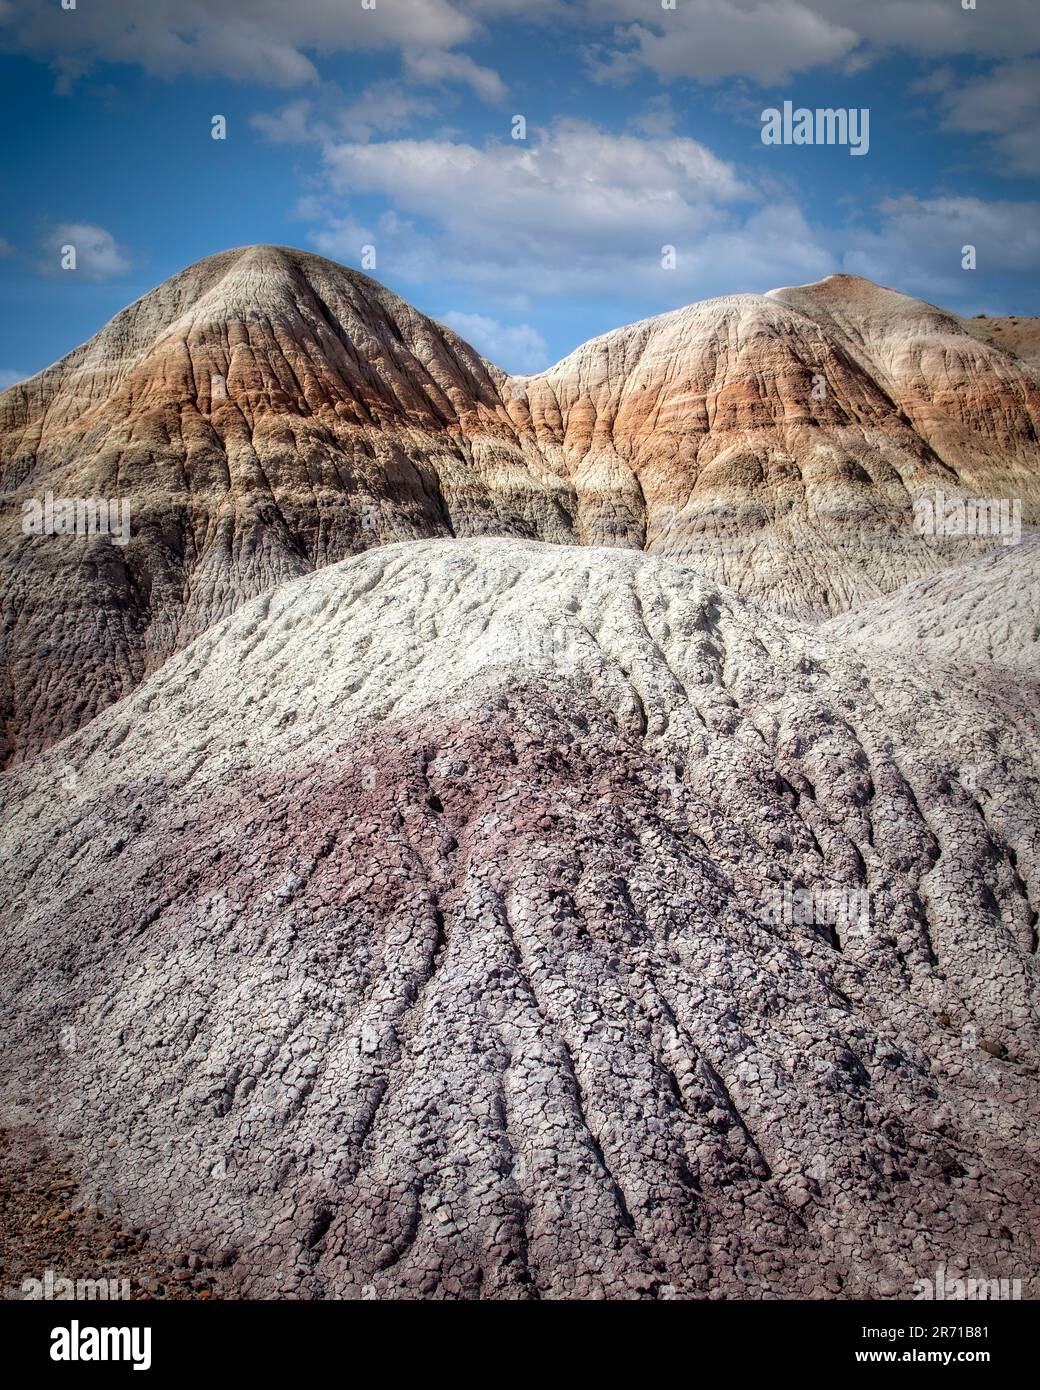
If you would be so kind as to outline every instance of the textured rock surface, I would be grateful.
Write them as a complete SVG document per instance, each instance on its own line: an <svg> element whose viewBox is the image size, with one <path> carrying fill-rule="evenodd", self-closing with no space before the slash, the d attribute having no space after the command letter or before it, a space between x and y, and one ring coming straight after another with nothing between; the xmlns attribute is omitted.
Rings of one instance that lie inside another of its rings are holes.
<svg viewBox="0 0 1040 1390"><path fill-rule="evenodd" d="M4 1123L39 1120L126 1219L225 1267L246 1293L454 1297L905 1296L937 1267L1032 1282L1038 1262L1038 1202L1037 713L1034 687L1004 675L999 708L969 673L931 675L897 651L863 660L845 639L775 618L679 564L637 552L485 539L386 546L281 586L205 632L134 693L27 767L7 772L3 837ZM869 892L870 925L772 922L762 908L780 884Z"/></svg>
<svg viewBox="0 0 1040 1390"><path fill-rule="evenodd" d="M980 341L974 323L858 277L833 276L813 285L773 291L770 297L810 316L874 381L913 429L969 492L988 497L1012 495L1026 499L1034 521L1040 496L1036 434L1039 379L1034 370L1008 348Z"/></svg>
<svg viewBox="0 0 1040 1390"><path fill-rule="evenodd" d="M959 318L856 277L836 276L811 286L707 301L597 338L526 386L532 417L543 449L552 446L555 420L563 420L563 457L578 487L583 539L633 544L686 560L703 572L782 611L809 616L841 612L968 555L965 544L917 537L910 523L914 500L935 493L1021 499L1026 523L1035 524L1040 506L1040 377L1014 353L983 340Z"/></svg>
<svg viewBox="0 0 1040 1390"><path fill-rule="evenodd" d="M1040 365L1040 319L1027 316L1002 317L979 315L967 322L967 327L978 329L989 340L1008 349L1035 367Z"/></svg>
<svg viewBox="0 0 1040 1390"><path fill-rule="evenodd" d="M0 1133L0 1298L6 1301L49 1295L38 1283L51 1271L50 1296L96 1298L99 1280L107 1296L134 1299L206 1299L224 1294L216 1271L184 1253L156 1251L143 1228L126 1230L117 1218L78 1199L82 1176L29 1136Z"/></svg>
<svg viewBox="0 0 1040 1390"><path fill-rule="evenodd" d="M223 253L193 266L132 305L82 348L0 398L0 763L17 761L84 724L211 625L263 590L377 544L432 536L508 535L554 542L641 548L678 558L781 611L818 616L838 613L965 557L963 544L925 542L909 527L912 499L935 489L1023 499L1026 523L1036 523L1039 484L1040 384L1035 368L970 323L853 277L835 277L816 286L708 301L605 335L536 377L508 378L455 336L364 276L302 251L257 247ZM56 497L119 497L130 502L131 543L21 534L21 503L49 492Z"/></svg>
<svg viewBox="0 0 1040 1390"><path fill-rule="evenodd" d="M261 247L224 253L193 266L125 310L84 347L0 399L0 477L5 495L1 558L4 649L2 711L9 750L20 756L83 723L215 621L266 588L381 541L482 529L564 539L569 526L557 500L567 487L531 478L516 447L509 453L495 442L506 418L497 386L504 378L461 341L367 278L312 255ZM21 535L21 500L60 497L123 497L130 503L132 541L122 549L104 540Z"/></svg>
<svg viewBox="0 0 1040 1390"><path fill-rule="evenodd" d="M980 680L994 681L999 690L1001 671L1009 670L1026 679L1040 683L1040 539L1034 537L1016 546L1002 548L962 566L956 566L909 585L885 599L822 625L821 630L866 652L897 651L911 660L923 660L953 667L962 672L974 667Z"/></svg>

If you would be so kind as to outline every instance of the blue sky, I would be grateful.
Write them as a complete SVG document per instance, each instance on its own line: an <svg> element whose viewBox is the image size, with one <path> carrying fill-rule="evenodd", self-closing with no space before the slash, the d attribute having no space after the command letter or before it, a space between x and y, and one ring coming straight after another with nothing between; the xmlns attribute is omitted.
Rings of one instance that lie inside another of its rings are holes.
<svg viewBox="0 0 1040 1390"><path fill-rule="evenodd" d="M121 307L194 260L231 246L263 241L302 246L359 267L362 245L375 246L375 277L459 332L507 370L536 371L600 331L710 295L772 288L850 270L967 313L1040 313L1040 2L1028 0L882 0L674 0L456 0L227 0L42 0L0 0L0 93L7 131L0 212L0 386L39 370L85 339ZM764 146L760 113L787 100L804 107L869 108L870 152L859 158L841 146ZM59 247L77 245L77 269L62 271ZM961 247L976 245L977 270L962 269ZM227 140L211 139L212 116L226 117ZM512 139L514 116L526 118L526 140ZM675 267L662 266L662 247L675 247Z"/></svg>

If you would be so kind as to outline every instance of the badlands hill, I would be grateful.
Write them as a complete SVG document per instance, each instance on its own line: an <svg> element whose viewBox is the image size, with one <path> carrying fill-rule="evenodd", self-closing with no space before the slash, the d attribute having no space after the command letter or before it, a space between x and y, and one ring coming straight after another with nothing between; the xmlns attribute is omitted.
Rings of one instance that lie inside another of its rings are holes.
<svg viewBox="0 0 1040 1390"><path fill-rule="evenodd" d="M89 1198L224 1271L251 1295L457 1297L907 1296L935 1271L1022 1279L1024 1296L1036 1296L1040 1199L1037 899L1039 745L1035 686L1004 674L999 706L969 671L929 674L915 654L864 658L845 637L772 615L679 563L642 552L505 539L389 544L282 584L209 627L122 701L27 766L8 771L0 869L4 1123L36 1125L75 1156ZM849 912L792 912L784 892L807 891ZM977 580L1002 586L1003 551Z"/></svg>
<svg viewBox="0 0 1040 1390"><path fill-rule="evenodd" d="M924 660L966 672L973 669L977 681L992 681L1002 689L1002 673L1009 672L1040 683L1040 537L1032 537L1019 545L992 552L962 566L956 566L910 584L893 595L824 624L820 630L847 641L865 653L899 652L909 660Z"/></svg>
<svg viewBox="0 0 1040 1390"><path fill-rule="evenodd" d="M1008 349L1024 360L1035 366L1040 366L1040 319L1020 316L1000 317L978 315L970 322L969 327L978 329L989 340Z"/></svg>
<svg viewBox="0 0 1040 1390"><path fill-rule="evenodd" d="M1040 375L1014 345L933 307L849 276L812 286L707 301L606 334L538 376L511 379L458 338L365 276L301 251L260 245L216 255L182 272L125 310L82 347L0 399L0 765L20 761L89 721L221 619L266 590L374 546L413 539L493 535L568 545L611 546L675 558L777 611L815 619L837 615L977 553L980 544L919 538L910 527L913 500L934 493L1022 499L1027 527L1040 507ZM115 497L129 504L130 542L22 535L23 502L54 498Z"/></svg>

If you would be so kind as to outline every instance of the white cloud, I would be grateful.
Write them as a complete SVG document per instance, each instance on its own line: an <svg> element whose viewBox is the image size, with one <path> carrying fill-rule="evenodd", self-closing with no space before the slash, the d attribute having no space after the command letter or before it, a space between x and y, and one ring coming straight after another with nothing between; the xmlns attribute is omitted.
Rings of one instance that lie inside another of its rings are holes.
<svg viewBox="0 0 1040 1390"><path fill-rule="evenodd" d="M639 134L655 137L660 137L672 134L678 121L678 114L673 108L669 96L665 93L651 98L641 111L629 120L628 125Z"/></svg>
<svg viewBox="0 0 1040 1390"><path fill-rule="evenodd" d="M624 134L607 132L587 122L561 119L522 143L504 139L478 146L458 139L344 139L334 134L312 132L323 159L323 191L300 212L310 224L309 241L325 254L357 265L363 244L377 247L376 276L397 285L454 286L454 293L476 292L476 305L490 312L529 313L530 304L556 297L631 299L647 311L718 294L805 283L843 269L967 311L980 281L961 269L961 247L976 245L981 270L1007 279L1040 270L1040 209L1036 204L949 196L888 198L867 210L870 219L825 226L808 223L789 184L761 178L751 185L738 168L698 142L671 132L672 109L664 97L646 105ZM994 133L1003 110L994 99L975 108L975 121ZM357 200L366 194L383 201L383 211L368 211L359 223ZM927 87L940 98L956 89L945 72ZM1008 106L1019 112L1029 84L1015 80ZM661 264L665 246L675 247L674 270ZM494 358L489 335L479 344Z"/></svg>
<svg viewBox="0 0 1040 1390"><path fill-rule="evenodd" d="M478 314L451 311L440 316L440 320L495 364L514 374L534 373L550 365L549 349L545 340L535 328L528 324L506 325L493 318Z"/></svg>
<svg viewBox="0 0 1040 1390"><path fill-rule="evenodd" d="M349 213L339 214L324 206L310 208L311 217L318 222L310 230L308 239L318 252L334 260L360 268L363 247L375 247L378 263L367 272L381 280L390 280L427 287L432 283L441 284L451 279L480 280L485 269L484 262L477 262L460 275L443 240L420 233L412 222L392 209L383 212L369 224L363 223Z"/></svg>
<svg viewBox="0 0 1040 1390"><path fill-rule="evenodd" d="M262 133L269 142L275 144L288 144L303 143L314 138L311 119L314 108L313 103L307 100L298 100L287 104L274 113L256 113L250 119L250 124Z"/></svg>
<svg viewBox="0 0 1040 1390"><path fill-rule="evenodd" d="M501 100L501 78L467 58L447 51L486 33L482 26L499 18L543 22L572 45L600 41L593 64L600 76L624 77L645 68L665 77L688 76L709 81L742 74L767 82L826 63L858 67L879 51L894 48L929 56L967 52L1012 60L1040 49L1040 8L1034 0L981 0L977 11L965 11L956 0L680 0L674 11L647 0L379 0L374 9L362 9L358 0L105 0L104 4L81 3L75 12L62 10L56 0L25 0L17 6L0 2L0 50L33 52L50 60L66 88L96 60L132 63L156 74L215 74L287 87L317 81L316 55L382 49L402 51L407 65L465 83L487 101Z"/></svg>
<svg viewBox="0 0 1040 1390"><path fill-rule="evenodd" d="M289 102L273 113L261 112L253 115L249 122L272 144L295 144L314 141L327 143L343 138L364 143L379 135L400 131L420 119L430 121L438 116L438 107L431 97L396 80L382 80L370 85L350 104L337 106L326 100L321 107L307 98ZM456 70L452 63L444 67L433 61L424 71L426 75L410 74L421 85L452 79L457 70L459 80L465 80L470 60L460 57L461 68ZM498 94L497 75L471 65L478 74L486 74L495 81L487 89ZM429 57L453 59L459 55L437 54Z"/></svg>
<svg viewBox="0 0 1040 1390"><path fill-rule="evenodd" d="M840 59L851 53L858 41L856 31L815 12L806 5L785 0L687 0L674 11L662 11L649 23L637 22L618 31L619 46L608 50L603 56L589 54L593 75L602 80L624 80L646 67L665 79L688 76L710 81L737 74L749 74L763 81L776 81L789 73ZM619 18L647 19L648 7L633 0L608 0L607 9Z"/></svg>
<svg viewBox="0 0 1040 1390"><path fill-rule="evenodd" d="M878 52L895 49L931 57L961 53L1006 57L1029 53L1040 47L1040 7L1032 0L981 0L978 11L965 11L957 0L681 0L673 11L642 0L559 0L551 11L556 22L569 18L586 29L609 22L619 25L609 43L590 51L591 71L602 80L623 80L647 68L666 79L683 76L708 81L744 74L767 84L818 66L840 63L845 71L858 71ZM478 0L480 13L512 12L514 0Z"/></svg>
<svg viewBox="0 0 1040 1390"><path fill-rule="evenodd" d="M787 198L767 203L726 163L695 141L671 135L651 137L611 134L586 123L560 121L531 143L512 142L482 146L439 140L392 140L369 143L330 141L324 147L328 194L305 209L314 222L309 239L322 253L357 265L362 244L377 247L377 277L394 283L463 285L479 289L483 304L516 307L533 299L565 295L627 297L668 306L726 290L765 289L780 283L803 282L837 270L837 257ZM392 206L364 226L335 202L337 193L351 199L363 193L385 196ZM661 263L664 247L675 246L675 269Z"/></svg>
<svg viewBox="0 0 1040 1390"><path fill-rule="evenodd" d="M38 267L42 274L74 276L97 282L116 278L127 273L132 267L131 261L110 232L99 226L87 223L67 222L46 227L40 238ZM76 259L75 270L64 271L61 264L62 250L66 246L74 246Z"/></svg>
<svg viewBox="0 0 1040 1390"><path fill-rule="evenodd" d="M429 217L457 246L461 256L473 245L503 244L502 249L523 247L544 259L563 252L579 260L594 256L599 244L635 251L709 230L719 218L719 206L752 194L731 166L692 139L673 136L656 140L611 134L585 122L559 121L538 139L479 147L458 141L408 139L368 143L328 141L323 151L329 181L334 192L385 194L405 214Z"/></svg>
<svg viewBox="0 0 1040 1390"><path fill-rule="evenodd" d="M310 239L312 243L321 254L343 263L356 265L360 263L362 247L374 244L375 233L371 229L350 216L326 216L321 226L312 231ZM313 216L321 215L315 207L311 212Z"/></svg>
<svg viewBox="0 0 1040 1390"><path fill-rule="evenodd" d="M403 129L419 118L430 118L436 114L437 108L429 98L408 89L395 81L385 81L370 85L356 101L338 112L336 118L340 133L352 139L367 140L376 134L391 133Z"/></svg>
<svg viewBox="0 0 1040 1390"><path fill-rule="evenodd" d="M310 239L323 253L356 263L363 243L377 246L377 277L411 285L450 284L475 289L489 308L565 296L631 298L645 306L678 304L724 292L759 291L778 285L806 283L842 269L954 307L972 304L979 281L961 267L962 246L976 245L981 271L1007 277L1034 277L1040 270L1040 205L951 196L886 198L875 207L872 223L825 229L811 224L791 197L776 189L768 201L741 180L738 171L695 142L674 136L613 135L584 123L564 121L530 144L477 146L451 141L388 140L367 144L331 140L324 147L329 194L308 209L315 221ZM335 195L381 194L392 206L363 227L336 207ZM675 246L675 269L662 268L661 248ZM495 359L489 324L477 345Z"/></svg>
<svg viewBox="0 0 1040 1390"><path fill-rule="evenodd" d="M991 136L1002 161L1012 171L1025 174L1040 174L1040 60L1032 59L999 65L990 73L958 87L948 86L944 92L942 105L945 127L951 130Z"/></svg>
<svg viewBox="0 0 1040 1390"><path fill-rule="evenodd" d="M465 55L441 50L427 50L420 52L413 51L405 53L405 70L408 77L415 81L430 84L442 82L458 82L468 86L483 100L490 103L499 103L506 97L506 87L498 73L491 69L477 65L472 59Z"/></svg>
<svg viewBox="0 0 1040 1390"><path fill-rule="evenodd" d="M953 68L947 64L934 69L926 76L910 83L909 91L915 94L934 95L948 91L956 83L956 74Z"/></svg>
<svg viewBox="0 0 1040 1390"><path fill-rule="evenodd" d="M727 285L734 291L760 291L778 284L806 283L827 276L837 268L836 259L828 238L809 224L800 208L789 202L770 202L737 225L713 233L702 245L691 248L700 293L712 293L712 285Z"/></svg>
<svg viewBox="0 0 1040 1390"><path fill-rule="evenodd" d="M855 0L817 0L818 6L857 32L862 41L878 49L901 49L925 55L960 54L1008 56L1030 51L1040 45L1040 12L1034 0L979 0L977 10L965 10L957 0L873 0L871 4Z"/></svg>
<svg viewBox="0 0 1040 1390"><path fill-rule="evenodd" d="M879 206L881 221L877 230L856 229L847 234L842 269L954 307L976 299L977 275L1003 275L1033 279L1040 273L1040 204L951 196L923 198L908 195L884 200ZM978 271L961 270L962 246L976 246Z"/></svg>
<svg viewBox="0 0 1040 1390"><path fill-rule="evenodd" d="M316 68L308 54L406 47L440 49L459 44L474 34L475 22L448 0L385 0L369 10L347 0L146 0L106 0L103 4L81 3L75 12L63 10L55 0L26 0L18 9L0 8L0 49L36 53L49 58L67 75L69 60L81 71L86 59L133 63L155 74L217 74L287 87L317 80Z"/></svg>
<svg viewBox="0 0 1040 1390"><path fill-rule="evenodd" d="M15 369L4 369L0 368L0 391L5 391L11 387L27 379L28 373Z"/></svg>

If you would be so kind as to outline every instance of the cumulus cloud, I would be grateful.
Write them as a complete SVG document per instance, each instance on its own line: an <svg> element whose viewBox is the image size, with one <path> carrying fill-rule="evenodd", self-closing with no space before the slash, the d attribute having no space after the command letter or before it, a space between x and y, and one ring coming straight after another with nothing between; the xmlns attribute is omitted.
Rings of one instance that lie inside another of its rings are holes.
<svg viewBox="0 0 1040 1390"><path fill-rule="evenodd" d="M410 51L405 53L405 70L408 77L416 81L429 84L444 82L456 82L470 87L479 98L490 103L496 103L505 99L506 87L498 73L489 68L480 66L466 55L442 50L427 50L420 52Z"/></svg>
<svg viewBox="0 0 1040 1390"><path fill-rule="evenodd" d="M966 11L954 0L773 0L682 0L674 10L664 10L640 0L559 0L554 11L557 20L568 16L587 25L608 20L618 25L609 41L590 46L589 61L593 74L603 80L624 80L647 68L665 79L689 77L708 82L742 74L769 84L818 66L838 63L855 72L880 51L899 50L930 56L965 53L1010 57L1040 49L1040 9L1033 0L1004 0L981 7L978 12ZM479 0L482 13L510 12L512 0Z"/></svg>
<svg viewBox="0 0 1040 1390"><path fill-rule="evenodd" d="M307 238L317 251L332 259L359 268L364 248L375 248L378 262L368 270L375 278L425 287L453 280L481 281L489 269L486 262L475 262L460 274L451 249L440 237L419 230L414 222L392 209L385 210L368 222L362 222L349 212L339 213L312 199L311 205L300 213L313 222Z"/></svg>
<svg viewBox="0 0 1040 1390"><path fill-rule="evenodd" d="M142 0L107 0L102 4L81 4L74 13L62 10L55 0L26 0L17 8L0 8L0 50L32 52L51 59L58 70L67 73L69 61L81 69L88 59L131 63L157 74L216 74L286 87L317 80L317 71L309 54L385 48L445 49L472 37L476 23L450 0L394 0L369 9L339 0Z"/></svg>
<svg viewBox="0 0 1040 1390"><path fill-rule="evenodd" d="M815 278L839 268L836 257L787 198L767 203L732 167L696 141L672 135L613 134L584 122L560 121L531 142L481 145L439 140L385 140L367 144L334 140L324 143L326 196L306 209L314 220L309 239L322 253L357 264L362 244L377 247L377 274L396 282L478 286L487 303L514 304L533 297L610 295L672 305L726 289L751 289ZM363 226L335 203L335 194L351 202L361 193L381 195L392 205Z"/></svg>
<svg viewBox="0 0 1040 1390"><path fill-rule="evenodd" d="M737 74L749 74L763 81L776 81L789 73L844 58L854 50L859 38L854 30L803 5L785 0L685 0L675 11L662 11L652 24L637 22L618 30L618 45L599 51L590 49L589 60L593 75L602 80L624 80L646 67L665 79L688 76L711 81ZM647 7L627 0L608 0L608 8L621 17L647 17Z"/></svg>
<svg viewBox="0 0 1040 1390"><path fill-rule="evenodd" d="M251 124L272 144L292 144L305 142L314 138L312 119L314 104L306 99L287 103L274 113L256 113L250 119Z"/></svg>
<svg viewBox="0 0 1040 1390"><path fill-rule="evenodd" d="M548 345L539 332L529 324L506 325L491 317L479 314L451 311L440 316L441 321L473 346L495 364L515 374L535 373L550 365Z"/></svg>
<svg viewBox="0 0 1040 1390"><path fill-rule="evenodd" d="M1033 0L988 0L973 12L952 0L682 0L673 11L642 0L389 0L370 9L337 0L107 0L104 4L81 4L73 17L53 0L25 0L16 7L0 2L0 50L33 52L50 60L66 86L94 60L134 63L155 74L220 74L284 87L316 81L315 55L361 50L396 49L405 54L406 65L464 82L486 101L502 99L499 75L452 50L481 35L491 21L515 18L569 28L591 47L592 69L602 78L623 78L646 68L667 79L683 75L709 81L742 74L767 82L823 64L841 63L854 70L879 51L895 49L931 56L968 52L1010 59L1040 50L1040 9Z"/></svg>
<svg viewBox="0 0 1040 1390"><path fill-rule="evenodd" d="M537 141L479 146L463 142L407 139L368 143L327 141L322 154L332 189L345 194L370 193L390 196L401 212L429 217L463 248L475 240L525 246L543 256L563 249L579 259L593 254L597 244L606 243L624 250L645 249L649 244L707 230L717 221L719 206L752 193L730 165L694 139L673 136L657 140L608 133L586 122L568 120L555 123Z"/></svg>
<svg viewBox="0 0 1040 1390"><path fill-rule="evenodd" d="M479 290L483 304L513 307L555 297L630 297L644 312L717 294L805 283L843 269L965 311L976 300L978 280L960 266L963 245L976 245L981 270L1006 279L1033 277L1040 271L1040 206L1034 203L952 196L886 198L845 227L811 224L793 199L777 189L769 199L745 182L738 171L696 142L670 135L612 134L582 122L559 122L530 145L478 145L440 140L329 141L323 146L327 193L310 207L312 244L328 255L357 264L362 244L377 247L379 276L395 283L464 285ZM348 199L360 193L382 195L390 205L363 226L337 207L336 194ZM661 252L674 246L674 266L665 265ZM476 343L494 359L489 335Z"/></svg>
<svg viewBox="0 0 1040 1390"><path fill-rule="evenodd" d="M883 200L879 206L880 219L877 228L851 230L847 236L842 269L953 306L973 301L977 293L975 273L1035 278L1040 272L1040 203L988 200L967 196L919 197L908 195ZM962 247L970 244L976 247L979 272L961 270Z"/></svg>
<svg viewBox="0 0 1040 1390"><path fill-rule="evenodd" d="M1003 163L1011 171L1022 174L1040 174L1040 58L998 65L991 73L958 86L948 83L942 89L942 107L945 127L950 130L990 136Z"/></svg>
<svg viewBox="0 0 1040 1390"><path fill-rule="evenodd" d="M252 115L250 122L270 143L282 145L329 141L344 137L363 142L381 134L391 133L409 125L417 119L435 116L437 107L428 98L388 79L371 85L352 103L320 110L311 100L297 100L288 103L273 113L262 112Z"/></svg>
<svg viewBox="0 0 1040 1390"><path fill-rule="evenodd" d="M1040 12L1033 0L981 0L976 10L966 11L960 3L940 0L874 0L867 5L858 0L813 0L813 6L856 31L861 41L878 50L899 49L929 56L963 54L1007 56L1028 52L1040 46ZM779 6L785 0L774 0Z"/></svg>
<svg viewBox="0 0 1040 1390"><path fill-rule="evenodd" d="M419 88L453 82L472 86L484 100L499 101L507 91L497 74L490 69L479 67L463 55L433 51L406 55L405 64L410 86L399 80L386 79L371 84L350 104L337 104L326 95L321 105L310 99L295 99L274 112L255 113L249 121L272 144L296 144L310 141L329 142L343 137L364 143L379 135L401 131L419 119L431 120L439 114L437 104Z"/></svg>
<svg viewBox="0 0 1040 1390"><path fill-rule="evenodd" d="M672 134L678 121L678 114L673 108L669 96L665 93L651 98L641 110L629 120L629 126L639 134L658 137Z"/></svg>
<svg viewBox="0 0 1040 1390"><path fill-rule="evenodd" d="M417 119L433 117L438 109L429 98L394 81L384 81L372 85L353 103L337 112L335 118L340 133L352 139L367 140L378 134L391 133L404 129Z"/></svg>
<svg viewBox="0 0 1040 1390"><path fill-rule="evenodd" d="M114 279L127 273L132 267L132 263L124 249L120 247L111 233L100 226L79 222L63 222L45 228L39 240L39 256L37 264L41 273L49 275L69 275L96 282ZM75 270L62 270L61 260L65 246L75 247Z"/></svg>

